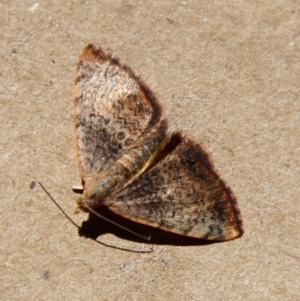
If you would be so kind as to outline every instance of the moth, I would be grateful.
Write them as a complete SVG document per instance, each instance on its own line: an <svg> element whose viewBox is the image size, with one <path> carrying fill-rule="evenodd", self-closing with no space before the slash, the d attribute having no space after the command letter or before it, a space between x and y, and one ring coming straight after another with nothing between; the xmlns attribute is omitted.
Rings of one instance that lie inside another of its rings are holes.
<svg viewBox="0 0 300 301"><path fill-rule="evenodd" d="M235 197L231 191L220 178L212 165L208 156L199 143L182 132L168 134L168 125L161 106L146 84L137 77L130 67L122 64L108 51L88 45L80 56L75 77L74 99L77 152L79 167L83 185L83 195L77 199L77 212L82 211L96 213L97 208L104 206L113 212L136 222L163 229L178 234L201 239L223 241L235 239L243 234L242 221Z"/></svg>

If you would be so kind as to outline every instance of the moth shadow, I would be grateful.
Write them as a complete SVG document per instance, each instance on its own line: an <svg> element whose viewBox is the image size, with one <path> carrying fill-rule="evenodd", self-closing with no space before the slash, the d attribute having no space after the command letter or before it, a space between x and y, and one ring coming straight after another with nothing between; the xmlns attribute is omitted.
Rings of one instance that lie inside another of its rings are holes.
<svg viewBox="0 0 300 301"><path fill-rule="evenodd" d="M219 242L215 241L207 241L181 235L138 223L132 221L115 214L107 208L101 208L96 210L102 215L110 220L146 237L152 237L149 241L141 238L100 218L90 213L88 220L83 222L81 228L79 228L79 235L88 238L95 240L100 236L104 234L110 233L120 238L140 243L147 243L153 245L163 245L186 246L193 246L206 245Z"/></svg>

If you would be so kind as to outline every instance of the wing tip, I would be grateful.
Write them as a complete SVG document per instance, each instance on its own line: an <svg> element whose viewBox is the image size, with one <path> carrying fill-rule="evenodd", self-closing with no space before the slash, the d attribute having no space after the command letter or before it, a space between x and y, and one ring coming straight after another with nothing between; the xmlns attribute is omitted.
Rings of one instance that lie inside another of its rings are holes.
<svg viewBox="0 0 300 301"><path fill-rule="evenodd" d="M101 47L98 47L92 44L88 44L84 49L81 54L79 58L78 66L78 70L79 70L83 62L87 62L92 65L96 64L99 60L102 61L109 61L110 64L117 66L127 72L129 76L137 83L141 91L145 96L147 100L152 106L154 111L152 120L150 121L150 125L152 126L157 123L163 114L163 109L161 105L158 101L157 98L146 83L141 79L141 77L136 75L132 68L125 64L121 63L119 59L114 55L110 49L105 49ZM75 84L78 79L78 71L75 77Z"/></svg>

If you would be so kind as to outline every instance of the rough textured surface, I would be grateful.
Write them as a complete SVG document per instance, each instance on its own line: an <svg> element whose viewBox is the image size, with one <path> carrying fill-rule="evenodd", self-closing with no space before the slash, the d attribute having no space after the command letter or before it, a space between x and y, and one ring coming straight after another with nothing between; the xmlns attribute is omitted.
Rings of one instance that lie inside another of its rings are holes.
<svg viewBox="0 0 300 301"><path fill-rule="evenodd" d="M0 300L272 300L300 300L299 252L300 138L299 114L300 76L300 29L299 1L195 1L95 1L41 2L3 0L0 4L1 11L0 84L1 123L0 142L1 184L0 219ZM153 245L144 243L97 219L100 243L116 247L104 246L78 235L77 229L61 213L40 187L30 183L41 181L63 208L80 226L86 215L73 215L75 194L70 189L81 182L76 161L72 98L75 71L79 53L90 43L110 47L119 58L130 65L150 86L163 106L171 129L180 129L202 142L219 172L235 193L242 213L245 231L241 238L229 242L201 245L197 242L176 237L162 231L158 233L139 225L134 230L153 236ZM136 251L146 251L152 248L152 253L126 252L120 248Z"/></svg>
<svg viewBox="0 0 300 301"><path fill-rule="evenodd" d="M206 154L197 143L181 134L173 134L170 143L167 133L167 125L160 106L148 88L134 74L127 66L120 64L118 60L102 49L89 45L84 50L80 57L75 80L75 116L78 158L83 185L83 197L77 201L80 208L85 211L105 206L120 215L135 221L187 236L211 240L230 240L242 235L242 222L234 196L215 172Z"/></svg>

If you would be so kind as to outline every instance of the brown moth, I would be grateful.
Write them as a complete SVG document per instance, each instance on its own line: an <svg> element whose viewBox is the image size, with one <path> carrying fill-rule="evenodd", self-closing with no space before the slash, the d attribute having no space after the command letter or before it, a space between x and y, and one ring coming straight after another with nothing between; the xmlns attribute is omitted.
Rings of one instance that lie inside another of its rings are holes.
<svg viewBox="0 0 300 301"><path fill-rule="evenodd" d="M108 207L113 212L136 222L159 228L182 235L209 240L231 240L243 235L242 221L234 195L218 175L211 164L208 156L197 142L180 132L172 135L167 135L167 122L160 105L151 91L133 72L128 66L120 64L119 60L103 49L88 45L80 55L75 81L74 95L78 161L83 184L83 196L77 200L78 209L91 213L100 206Z"/></svg>

